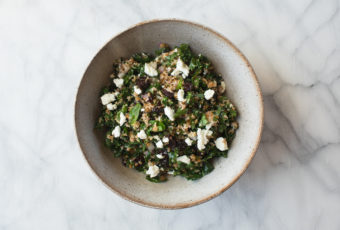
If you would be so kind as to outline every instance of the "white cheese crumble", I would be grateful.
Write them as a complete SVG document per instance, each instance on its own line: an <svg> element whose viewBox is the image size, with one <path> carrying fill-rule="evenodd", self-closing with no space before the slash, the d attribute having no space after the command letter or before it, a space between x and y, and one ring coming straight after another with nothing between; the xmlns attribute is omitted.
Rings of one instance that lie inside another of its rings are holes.
<svg viewBox="0 0 340 230"><path fill-rule="evenodd" d="M181 72L184 79L185 78L189 75L189 68L179 57L176 64L176 66L175 70L170 74L173 76L178 76Z"/></svg>
<svg viewBox="0 0 340 230"><path fill-rule="evenodd" d="M121 130L120 126L116 126L112 132L112 135L116 138L120 136Z"/></svg>
<svg viewBox="0 0 340 230"><path fill-rule="evenodd" d="M169 138L167 137L163 137L162 140L163 143L168 143L169 142Z"/></svg>
<svg viewBox="0 0 340 230"><path fill-rule="evenodd" d="M214 90L209 89L204 92L204 96L206 100L210 100L213 96L215 92Z"/></svg>
<svg viewBox="0 0 340 230"><path fill-rule="evenodd" d="M106 93L108 94L103 94L105 95L101 96L101 101L103 105L106 105L116 100L115 95L111 93Z"/></svg>
<svg viewBox="0 0 340 230"><path fill-rule="evenodd" d="M191 132L188 134L188 138L189 137L193 140L197 140L197 136L196 132Z"/></svg>
<svg viewBox="0 0 340 230"><path fill-rule="evenodd" d="M156 157L160 159L164 159L164 156L161 154L157 154Z"/></svg>
<svg viewBox="0 0 340 230"><path fill-rule="evenodd" d="M177 161L182 162L186 164L190 164L190 158L185 155L179 157L178 156Z"/></svg>
<svg viewBox="0 0 340 230"><path fill-rule="evenodd" d="M171 108L167 106L164 108L164 112L167 117L172 121L176 120L174 118L174 110Z"/></svg>
<svg viewBox="0 0 340 230"><path fill-rule="evenodd" d="M117 105L115 104L110 103L106 105L108 110L113 110L117 109Z"/></svg>
<svg viewBox="0 0 340 230"><path fill-rule="evenodd" d="M222 137L220 137L216 139L215 142L216 147L221 151L224 151L228 149L228 145L226 139Z"/></svg>
<svg viewBox="0 0 340 230"><path fill-rule="evenodd" d="M190 138L186 138L185 141L185 143L189 146L193 145L192 144L192 140Z"/></svg>
<svg viewBox="0 0 340 230"><path fill-rule="evenodd" d="M159 136L157 135L151 137L156 140L160 140Z"/></svg>
<svg viewBox="0 0 340 230"><path fill-rule="evenodd" d="M119 88L121 88L123 86L124 80L122 79L114 79L113 81L115 85Z"/></svg>
<svg viewBox="0 0 340 230"><path fill-rule="evenodd" d="M156 147L159 148L163 148L163 143L160 139L157 143L156 141Z"/></svg>
<svg viewBox="0 0 340 230"><path fill-rule="evenodd" d="M208 123L205 128L207 129L205 130L209 130L212 126L213 124L212 123Z"/></svg>
<svg viewBox="0 0 340 230"><path fill-rule="evenodd" d="M147 136L144 130L141 130L141 131L137 133L137 137L140 139L146 139L147 137Z"/></svg>
<svg viewBox="0 0 340 230"><path fill-rule="evenodd" d="M202 129L198 128L197 133L197 137L198 141L197 142L197 146L198 150L202 150L205 149L205 145L209 142L208 137L212 135L212 131L211 131L207 129Z"/></svg>
<svg viewBox="0 0 340 230"><path fill-rule="evenodd" d="M151 178L155 177L159 174L159 170L160 171L158 166L156 165L152 165L154 166L149 166L149 168L146 172L147 175L150 175Z"/></svg>
<svg viewBox="0 0 340 230"><path fill-rule="evenodd" d="M181 89L177 92L177 100L181 102L184 102L185 100L184 95L184 91L185 90Z"/></svg>
<svg viewBox="0 0 340 230"><path fill-rule="evenodd" d="M145 63L144 68L144 72L148 75L152 77L157 76L158 74L157 69L156 71L157 65L157 63L155 62L151 62L149 63Z"/></svg>
<svg viewBox="0 0 340 230"><path fill-rule="evenodd" d="M120 114L120 118L119 123L121 127L126 121L126 118L124 114L121 112Z"/></svg>
<svg viewBox="0 0 340 230"><path fill-rule="evenodd" d="M134 86L134 92L138 95L142 93L142 91L138 86Z"/></svg>

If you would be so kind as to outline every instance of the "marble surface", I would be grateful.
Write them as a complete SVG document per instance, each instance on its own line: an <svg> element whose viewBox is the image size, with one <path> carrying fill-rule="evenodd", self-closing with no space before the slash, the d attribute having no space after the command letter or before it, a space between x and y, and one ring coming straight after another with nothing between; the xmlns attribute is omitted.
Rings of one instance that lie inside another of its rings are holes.
<svg viewBox="0 0 340 230"><path fill-rule="evenodd" d="M147 1L71 0L52 1L32 0L21 1L1 0L0 8L0 121L0 229L149 229L340 229L340 24L339 1L304 0L272 1L261 0L227 1L180 1L151 0ZM74 132L73 113L74 100L78 84L86 67L99 48L115 34L136 23L153 18L174 18L187 19L207 25L228 37L244 52L254 67L259 79L264 96L265 112L264 133L259 149L249 168L237 183L219 197L196 207L173 211L157 210L139 206L122 199L107 189L94 175L86 164L78 147Z"/></svg>

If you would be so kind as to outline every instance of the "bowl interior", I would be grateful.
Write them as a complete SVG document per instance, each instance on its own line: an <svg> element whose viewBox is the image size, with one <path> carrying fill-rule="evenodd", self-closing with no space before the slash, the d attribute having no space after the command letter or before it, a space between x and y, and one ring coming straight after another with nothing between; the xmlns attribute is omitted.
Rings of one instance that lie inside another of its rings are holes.
<svg viewBox="0 0 340 230"><path fill-rule="evenodd" d="M162 208L178 208L191 206L207 200L219 194L229 187L244 171L255 153L260 137L262 126L262 97L254 74L248 63L234 46L224 38L208 29L198 25L186 22L173 20L164 20L141 24L118 35L105 45L93 59L84 75L79 88L76 101L75 116L76 130L81 148L89 164L96 174L111 188L125 198L144 205ZM104 145L103 133L94 129L94 125L99 114L100 108L100 102L99 97L101 88L108 84L113 60L122 57L129 57L135 53L144 51L151 53L156 50L161 42L174 46L187 42L195 53L201 53L211 60L218 73L221 73L226 83L227 94L239 111L239 129L230 149L228 158L217 159L214 163L215 169L208 175L197 181L189 181L180 177L171 178L168 182L158 184L147 181L142 173L123 167L119 159L115 159L110 151Z"/></svg>

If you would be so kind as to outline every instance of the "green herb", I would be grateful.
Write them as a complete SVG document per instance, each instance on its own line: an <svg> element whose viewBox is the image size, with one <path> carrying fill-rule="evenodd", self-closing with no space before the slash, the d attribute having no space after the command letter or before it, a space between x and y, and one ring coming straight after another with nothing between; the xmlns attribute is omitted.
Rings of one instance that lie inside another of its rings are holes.
<svg viewBox="0 0 340 230"><path fill-rule="evenodd" d="M164 106L173 105L173 101L168 98L169 97L164 96L162 100L162 104L166 105Z"/></svg>
<svg viewBox="0 0 340 230"><path fill-rule="evenodd" d="M165 60L166 60L165 63L166 66L171 66L172 63L177 56L178 58L178 54L179 53L175 52L174 53L166 57Z"/></svg>
<svg viewBox="0 0 340 230"><path fill-rule="evenodd" d="M152 178L149 176L147 176L146 179L150 181L155 183L159 183L167 181L166 177L162 177L159 176ZM163 178L163 180L161 179Z"/></svg>
<svg viewBox="0 0 340 230"><path fill-rule="evenodd" d="M141 108L142 107L141 104L137 103L131 110L129 114L129 122L130 124L134 124L137 120L139 116Z"/></svg>
<svg viewBox="0 0 340 230"><path fill-rule="evenodd" d="M109 91L109 87L104 87L103 89L102 87L101 94L101 95L111 92Z"/></svg>
<svg viewBox="0 0 340 230"><path fill-rule="evenodd" d="M143 75L144 73L144 64L136 64L132 66L128 73L128 74L133 75Z"/></svg>
<svg viewBox="0 0 340 230"><path fill-rule="evenodd" d="M237 114L236 110L230 110L229 115L230 118L236 118Z"/></svg>
<svg viewBox="0 0 340 230"><path fill-rule="evenodd" d="M183 80L181 77L178 82L178 84L176 88L176 90L182 89L183 85Z"/></svg>
<svg viewBox="0 0 340 230"><path fill-rule="evenodd" d="M185 63L189 63L190 62L192 57L192 53L190 48L188 44L182 44L178 47L179 53L179 54L181 58Z"/></svg>
<svg viewBox="0 0 340 230"><path fill-rule="evenodd" d="M157 121L156 125L157 123L158 132L160 132L164 131L166 127L163 121Z"/></svg>
<svg viewBox="0 0 340 230"><path fill-rule="evenodd" d="M188 92L186 98L186 103L189 104L190 104L193 97L193 96L192 92Z"/></svg>
<svg viewBox="0 0 340 230"><path fill-rule="evenodd" d="M196 97L203 99L204 99L204 94L203 93L199 93L195 95L198 96Z"/></svg>
<svg viewBox="0 0 340 230"><path fill-rule="evenodd" d="M205 115L206 114L203 114L199 122L199 126L202 127L206 126L208 123L208 121Z"/></svg>
<svg viewBox="0 0 340 230"><path fill-rule="evenodd" d="M142 63L147 63L152 61L153 59L153 57L152 56L145 53L141 53L133 55L133 59L137 62Z"/></svg>
<svg viewBox="0 0 340 230"><path fill-rule="evenodd" d="M198 88L200 84L200 78L198 77L193 77L192 80L192 82L195 88Z"/></svg>
<svg viewBox="0 0 340 230"><path fill-rule="evenodd" d="M196 58L192 58L189 65L190 70L192 71L197 68L199 68L200 64L198 59Z"/></svg>
<svg viewBox="0 0 340 230"><path fill-rule="evenodd" d="M163 47L155 51L155 54L158 56L165 52L169 52L169 47Z"/></svg>
<svg viewBox="0 0 340 230"><path fill-rule="evenodd" d="M181 117L182 115L186 114L188 110L187 109L183 109L183 110L179 108L176 112L174 116L175 116L175 118Z"/></svg>
<svg viewBox="0 0 340 230"><path fill-rule="evenodd" d="M203 167L203 174L205 175L211 172L214 168L214 167L210 162L206 162Z"/></svg>

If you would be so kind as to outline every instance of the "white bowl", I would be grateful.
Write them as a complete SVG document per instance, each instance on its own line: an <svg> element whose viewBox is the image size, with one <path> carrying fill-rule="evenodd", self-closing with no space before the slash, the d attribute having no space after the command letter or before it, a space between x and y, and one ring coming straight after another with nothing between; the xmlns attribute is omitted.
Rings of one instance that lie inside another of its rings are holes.
<svg viewBox="0 0 340 230"><path fill-rule="evenodd" d="M81 81L76 99L75 112L75 124L79 143L86 160L97 176L112 190L124 198L139 204L157 208L172 209L188 207L199 204L215 197L230 187L244 172L254 156L260 140L263 122L263 105L261 93L254 71L245 57L231 42L221 35L206 27L190 22L170 19L172 20L156 20L141 23L119 34L109 41L95 56L88 67ZM173 47L182 43L188 43L194 52L203 54L211 60L218 73L221 73L226 83L227 94L236 107L239 113L239 127L229 152L228 158L219 158L214 163L215 168L211 173L196 181L189 181L179 176L170 179L164 183L152 183L145 179L145 175L135 170L123 167L119 159L115 159L109 149L104 146L104 138L103 133L94 129L94 125L98 117L100 110L99 97L101 88L108 83L113 60L122 57L129 57L135 53L144 51L151 53L158 48L159 43L166 43Z"/></svg>

